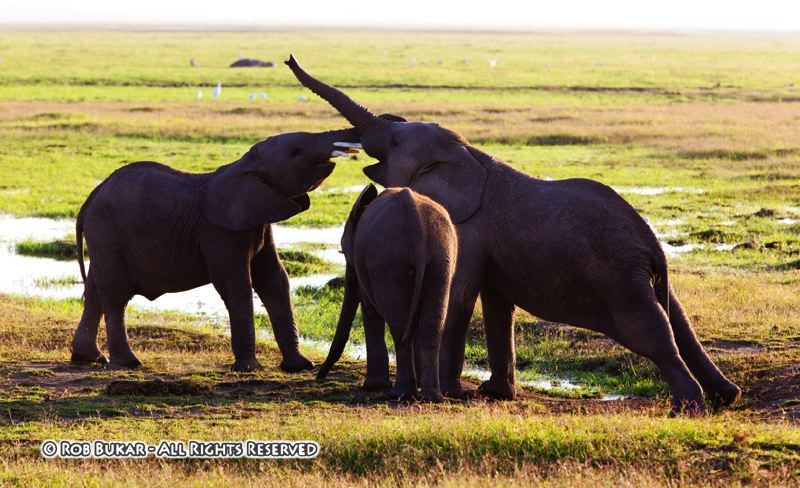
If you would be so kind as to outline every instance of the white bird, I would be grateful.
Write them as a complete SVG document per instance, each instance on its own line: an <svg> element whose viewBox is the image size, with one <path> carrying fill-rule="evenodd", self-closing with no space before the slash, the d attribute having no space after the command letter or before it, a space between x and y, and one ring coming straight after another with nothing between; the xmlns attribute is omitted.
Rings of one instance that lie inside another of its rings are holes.
<svg viewBox="0 0 800 488"><path fill-rule="evenodd" d="M497 62L499 58L486 58L489 65L493 70L496 66Z"/></svg>
<svg viewBox="0 0 800 488"><path fill-rule="evenodd" d="M194 58L190 58L189 62L191 67L199 67L199 64L197 64Z"/></svg>
<svg viewBox="0 0 800 488"><path fill-rule="evenodd" d="M304 95L302 95L298 97L298 101L303 102L304 102L308 101L308 97Z"/></svg>
<svg viewBox="0 0 800 488"><path fill-rule="evenodd" d="M467 65L469 64L469 59L465 59L467 58L463 59L462 60L462 64Z"/></svg>
<svg viewBox="0 0 800 488"><path fill-rule="evenodd" d="M409 67L413 67L416 63L416 58L414 57L410 58Z"/></svg>
<svg viewBox="0 0 800 488"><path fill-rule="evenodd" d="M259 97L263 99L267 99L267 94L264 92L259 92Z"/></svg>
<svg viewBox="0 0 800 488"><path fill-rule="evenodd" d="M388 52L387 50L383 50L382 53L382 54L384 57L388 56Z"/></svg>
<svg viewBox="0 0 800 488"><path fill-rule="evenodd" d="M203 92L202 90L198 90L196 94L196 99L200 100L203 96Z"/></svg>
<svg viewBox="0 0 800 488"><path fill-rule="evenodd" d="M248 95L248 100L252 101L253 100L257 97L257 95L256 93L252 93Z"/></svg>
<svg viewBox="0 0 800 488"><path fill-rule="evenodd" d="M219 97L221 93L222 87L221 82L218 82L216 87L213 89L212 94L212 98L215 99Z"/></svg>
<svg viewBox="0 0 800 488"><path fill-rule="evenodd" d="M244 59L245 57L244 53L240 51L238 53L239 59Z"/></svg>

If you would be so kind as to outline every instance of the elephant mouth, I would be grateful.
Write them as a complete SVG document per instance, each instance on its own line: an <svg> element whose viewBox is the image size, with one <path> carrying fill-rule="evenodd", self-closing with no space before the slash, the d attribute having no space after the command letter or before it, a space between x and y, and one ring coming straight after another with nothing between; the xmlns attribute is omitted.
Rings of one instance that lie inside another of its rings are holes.
<svg viewBox="0 0 800 488"><path fill-rule="evenodd" d="M310 197L306 194L302 194L297 196L291 197L291 200L298 205L302 212L306 210L310 207Z"/></svg>

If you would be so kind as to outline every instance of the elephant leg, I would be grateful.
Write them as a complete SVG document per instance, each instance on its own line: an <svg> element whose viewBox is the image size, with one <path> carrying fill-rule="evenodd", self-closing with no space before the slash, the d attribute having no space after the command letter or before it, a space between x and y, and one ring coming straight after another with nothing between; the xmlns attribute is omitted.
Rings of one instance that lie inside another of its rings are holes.
<svg viewBox="0 0 800 488"><path fill-rule="evenodd" d="M482 304L487 345L487 350L491 374L491 378L480 385L479 390L481 394L498 399L514 399L516 393L514 384L515 378L514 314L515 306L490 286L486 286L480 293Z"/></svg>
<svg viewBox="0 0 800 488"><path fill-rule="evenodd" d="M694 415L704 413L702 389L690 372L680 355L666 314L657 301L653 291L648 284L643 284L639 290L632 290L619 287L622 292L608 304L614 323L614 338L630 350L647 358L654 362L668 383L672 398L671 405L671 416L683 413Z"/></svg>
<svg viewBox="0 0 800 488"><path fill-rule="evenodd" d="M474 396L474 391L464 389L460 380L464 364L466 339L469 324L477 297L477 290L466 298L460 294L451 292L445 324L440 348L439 361L440 388L444 396L452 398L468 398Z"/></svg>
<svg viewBox="0 0 800 488"><path fill-rule="evenodd" d="M290 296L290 286L288 276L272 243L271 234L263 249L254 258L251 265L251 274L253 287L266 309L272 325L273 333L283 358L280 366L282 370L289 372L296 372L314 368L314 363L299 351L299 336L293 313Z"/></svg>
<svg viewBox="0 0 800 488"><path fill-rule="evenodd" d="M389 371L389 361L388 352L385 341L385 321L367 298L362 289L362 314L367 353L367 376L363 384L364 390L377 390L392 387Z"/></svg>
<svg viewBox="0 0 800 488"><path fill-rule="evenodd" d="M85 287L83 305L83 312L72 342L72 347L71 362L76 364L85 363L107 363L108 359L100 350L97 344L99 325L102 315L102 310L94 283L91 269Z"/></svg>
<svg viewBox="0 0 800 488"><path fill-rule="evenodd" d="M416 396L417 391L416 376L414 369L413 346L413 340L410 339L404 342L402 340L406 324L402 322L390 324L390 329L392 334L395 347L395 351L397 372L394 384L389 393L392 398L396 398L400 400L413 400Z"/></svg>
<svg viewBox="0 0 800 488"><path fill-rule="evenodd" d="M141 362L132 351L129 344L124 317L124 312L129 298L118 300L101 300L103 314L105 318L107 334L108 349L110 358L107 366L111 369L134 368L141 366Z"/></svg>
<svg viewBox="0 0 800 488"><path fill-rule="evenodd" d="M240 269L230 269L230 263L224 263L213 264L209 266L212 283L224 301L229 314L231 337L231 345L235 360L231 368L234 371L250 371L262 369L260 362L256 359L255 350L256 344L253 311L252 286L250 280L250 274L246 261L239 266ZM229 269L224 269L226 264Z"/></svg>
<svg viewBox="0 0 800 488"><path fill-rule="evenodd" d="M695 334L685 313L673 289L670 288L669 297L669 319L672 329L681 357L700 384L710 399L714 409L732 405L740 398L741 389L726 378L708 356Z"/></svg>
<svg viewBox="0 0 800 488"><path fill-rule="evenodd" d="M440 389L439 366L439 358L444 322L441 305L437 306L426 299L423 305L419 327L415 338L413 352L415 360L415 367L419 380L421 392L420 397L421 401L440 402L444 399ZM433 307L437 310L429 310Z"/></svg>

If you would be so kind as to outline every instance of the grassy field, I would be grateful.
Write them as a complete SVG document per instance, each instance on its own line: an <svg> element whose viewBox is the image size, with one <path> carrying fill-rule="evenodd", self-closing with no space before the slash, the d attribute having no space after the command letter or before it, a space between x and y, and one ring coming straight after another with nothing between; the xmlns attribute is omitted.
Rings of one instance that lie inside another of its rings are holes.
<svg viewBox="0 0 800 488"><path fill-rule="evenodd" d="M364 364L348 361L321 385L308 374L293 376L277 373L278 353L268 341L259 347L267 372L240 376L224 371L231 359L227 340L216 327L189 316L131 311L131 341L146 367L127 374L68 366L70 332L80 316L80 303L0 297L0 483L157 485L178 483L307 485L324 483L367 484L372 480L481 485L490 480L516 484L791 484L800 473L800 114L800 37L740 37L681 35L278 32L163 33L162 32L0 32L0 213L73 218L90 190L117 167L138 160L156 160L187 171L208 171L234 160L260 139L286 131L336 129L345 123L331 108L298 85L280 62L292 51L313 74L339 85L376 111L438 122L461 132L478 146L530 174L544 178L591 177L613 186L641 212L669 245L688 250L671 258L672 281L704 344L722 370L745 390L740 407L698 420L665 419L667 391L654 366L601 336L518 313L517 348L521 379L564 378L580 384L577 390L525 391L517 402L456 402L440 406L397 406L358 390ZM207 461L44 461L37 446L45 438L102 439L315 439L323 446L320 458L311 462ZM286 222L296 226L338 226L346 216L370 159L344 160L312 198L312 208ZM312 339L330 340L341 300L341 288L301 288L293 298L301 334ZM336 270L299 247L283 253L291 276ZM473 319L467 354L472 365L486 365L479 308ZM239 54L277 62L277 68L236 70L227 67ZM55 242L22 244L29 252L71 254L72 248ZM156 379L185 388L181 395L148 390ZM634 395L637 399L603 402L598 398L610 394ZM107 390L113 380L127 380L132 390ZM217 81L224 86L219 100L209 96ZM364 337L358 318L353 335L357 342ZM268 328L268 319L259 313L258 324ZM249 93L267 93L249 102ZM319 361L325 353L308 350Z"/></svg>

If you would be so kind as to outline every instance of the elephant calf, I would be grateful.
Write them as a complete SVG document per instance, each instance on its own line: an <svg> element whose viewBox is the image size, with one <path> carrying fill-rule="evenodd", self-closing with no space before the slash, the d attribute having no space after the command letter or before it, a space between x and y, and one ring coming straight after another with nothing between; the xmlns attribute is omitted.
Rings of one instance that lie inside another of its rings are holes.
<svg viewBox="0 0 800 488"><path fill-rule="evenodd" d="M384 388L390 386L387 348L384 339L384 321L388 323L395 345L397 368L396 381L389 395L403 399L419 398L426 401L442 401L439 383L438 356L457 251L457 236L446 210L432 200L407 188L390 188L378 195L375 187L370 184L364 189L354 205L346 224L341 242L346 261L345 296L335 336L328 356L317 375L324 378L343 351L360 300L367 347L367 378L363 386L368 389ZM421 394L417 395L417 373L420 377ZM419 371L415 372L415 358Z"/></svg>
<svg viewBox="0 0 800 488"><path fill-rule="evenodd" d="M332 172L335 165L329 158L347 154L334 148L334 143L358 141L353 130L322 133L294 133L275 136L255 145L237 161L206 174L188 174L154 162L138 162L120 168L93 190L78 213L76 228L80 269L85 285L83 314L72 343L72 362L107 362L110 367L136 367L141 364L130 348L124 323L124 309L133 295L140 294L151 300L165 293L184 291L212 282L224 301L230 317L232 347L235 358L232 370L247 371L261 367L256 357L252 291L257 293L268 312L282 357L281 368L287 371L300 371L315 366L298 349L298 335L292 312L288 277L275 249L269 224L286 219L308 208L310 201L307 193L315 188ZM110 361L101 352L96 343L100 318L105 315ZM83 234L91 250L91 264L87 278L83 261Z"/></svg>

